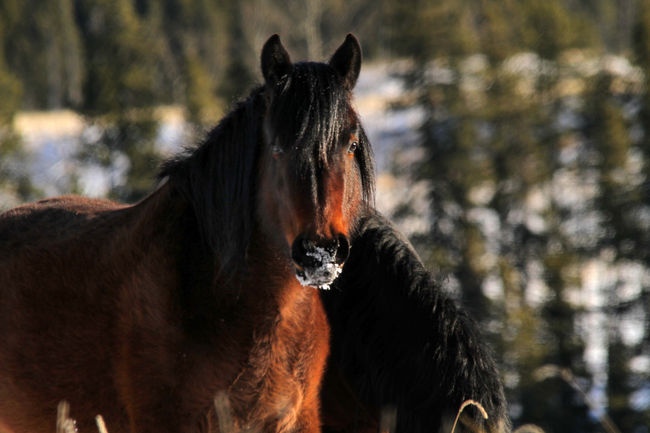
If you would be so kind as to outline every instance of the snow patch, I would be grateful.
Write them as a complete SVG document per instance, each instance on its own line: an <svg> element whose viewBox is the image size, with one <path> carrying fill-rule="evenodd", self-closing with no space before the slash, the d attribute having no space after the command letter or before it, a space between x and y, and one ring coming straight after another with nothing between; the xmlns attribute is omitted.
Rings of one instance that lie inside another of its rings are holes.
<svg viewBox="0 0 650 433"><path fill-rule="evenodd" d="M338 276L342 271L343 265L336 264L335 259L335 254L321 247L316 246L313 250L307 251L306 255L313 258L315 262L320 263L320 266L312 267L307 267L296 271L296 276L299 282L304 286L311 286L323 290L329 290L331 284Z"/></svg>

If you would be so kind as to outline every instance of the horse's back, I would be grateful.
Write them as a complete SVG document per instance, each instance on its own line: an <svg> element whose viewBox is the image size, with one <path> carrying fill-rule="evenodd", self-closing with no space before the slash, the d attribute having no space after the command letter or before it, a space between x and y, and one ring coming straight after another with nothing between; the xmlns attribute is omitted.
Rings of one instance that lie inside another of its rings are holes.
<svg viewBox="0 0 650 433"><path fill-rule="evenodd" d="M62 196L23 205L0 214L0 257L15 253L23 247L29 246L37 247L39 243L48 244L77 236L87 229L96 224L98 218L110 211L119 209L125 206L108 200L96 199L90 199L77 196Z"/></svg>

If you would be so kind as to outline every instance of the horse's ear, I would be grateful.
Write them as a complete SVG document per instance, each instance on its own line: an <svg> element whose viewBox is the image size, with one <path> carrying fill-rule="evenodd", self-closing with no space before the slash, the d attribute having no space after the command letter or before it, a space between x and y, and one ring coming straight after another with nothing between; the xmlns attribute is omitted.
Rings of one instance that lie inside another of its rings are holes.
<svg viewBox="0 0 650 433"><path fill-rule="evenodd" d="M262 71L266 84L271 88L277 84L282 78L291 73L293 66L289 55L283 46L278 35L274 33L267 41L264 45L261 56L261 65Z"/></svg>
<svg viewBox="0 0 650 433"><path fill-rule="evenodd" d="M351 34L348 34L343 44L339 47L330 60L329 63L335 70L343 80L345 86L351 90L355 85L359 75L360 71L362 56L361 48L359 42L355 36Z"/></svg>

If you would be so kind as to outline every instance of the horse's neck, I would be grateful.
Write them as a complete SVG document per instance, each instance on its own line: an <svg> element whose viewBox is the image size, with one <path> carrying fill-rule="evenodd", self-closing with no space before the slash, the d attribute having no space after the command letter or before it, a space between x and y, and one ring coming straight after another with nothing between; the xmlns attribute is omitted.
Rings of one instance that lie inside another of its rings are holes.
<svg viewBox="0 0 650 433"><path fill-rule="evenodd" d="M294 282L297 283L294 267L290 257L290 251L282 239L275 234L267 234L258 227L253 232L246 256L246 264L243 270L242 281L248 286L257 286L258 293L262 296L277 298L283 296L283 292L296 289Z"/></svg>
<svg viewBox="0 0 650 433"><path fill-rule="evenodd" d="M139 202L127 209L129 217L132 221L130 235L137 238L148 239L154 239L161 236L168 236L170 231L175 231L175 227L184 210L188 207L183 201L178 199L175 195L173 189L168 182L163 182L159 187Z"/></svg>
<svg viewBox="0 0 650 433"><path fill-rule="evenodd" d="M132 208L136 219L130 236L143 242L150 242L158 248L166 248L170 254L175 254L181 276L185 280L183 289L188 308L202 310L207 318L214 312L216 317L238 308L266 309L270 313L281 306L299 302L310 289L302 287L296 278L289 248L283 238L274 233L268 233L259 226L254 229L247 250L245 265L234 274L219 275L219 252L213 252L203 243L190 206L168 183L157 190Z"/></svg>

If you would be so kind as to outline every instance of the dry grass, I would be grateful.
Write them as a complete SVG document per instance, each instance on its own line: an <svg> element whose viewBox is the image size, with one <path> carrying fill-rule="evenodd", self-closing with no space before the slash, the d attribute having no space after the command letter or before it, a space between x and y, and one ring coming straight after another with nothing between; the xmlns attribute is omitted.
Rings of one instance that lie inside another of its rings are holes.
<svg viewBox="0 0 650 433"><path fill-rule="evenodd" d="M222 391L217 393L214 400L214 406L216 413L219 426L220 433L241 433L236 427L232 415L232 411L229 399L226 392ZM69 403L65 401L61 401L58 406L57 415L56 433L77 433L77 429L75 420L69 417L70 409ZM385 408L381 414L379 433L391 433L395 431L397 416L397 412L395 408ZM460 417L465 408L471 405L477 407L485 420L488 420L488 414L480 403L470 399L466 401L460 406L450 433L454 433ZM542 429L533 425L525 425L518 428L514 433L544 433ZM98 414L95 418L97 428L99 433L108 433L103 417Z"/></svg>
<svg viewBox="0 0 650 433"><path fill-rule="evenodd" d="M97 426L99 433L108 433L105 423L102 416L101 415L97 415L95 418Z"/></svg>
<svg viewBox="0 0 650 433"><path fill-rule="evenodd" d="M214 406L219 426L220 433L243 433L236 426L232 414L232 410L229 399L226 392L221 391L214 397ZM66 401L61 401L58 406L57 413L56 433L77 433L77 429L75 420L69 417L70 407ZM379 433L392 433L396 430L397 412L395 408L388 407L382 410L380 420ZM473 406L477 408L481 414L484 420L488 420L488 414L482 405L475 400L469 399L462 403L458 410L452 427L450 433L455 433L456 428L463 412L468 406ZM545 433L543 429L536 425L532 424L523 424L511 433ZM99 414L95 417L98 433L108 433L103 417ZM245 430L245 433L257 433L251 430ZM613 433L612 431L608 429L608 432ZM480 429L477 431L484 431Z"/></svg>
<svg viewBox="0 0 650 433"><path fill-rule="evenodd" d="M69 417L69 403L66 401L61 401L57 408L57 412L56 433L76 433L77 431L76 422Z"/></svg>
<svg viewBox="0 0 650 433"><path fill-rule="evenodd" d="M70 408L68 401L62 401L58 403L57 412L56 433L78 433L76 421L69 416ZM95 419L97 427L99 433L108 433L105 423L101 415L97 415Z"/></svg>
<svg viewBox="0 0 650 433"><path fill-rule="evenodd" d="M232 411L229 399L225 391L219 391L214 399L214 405L217 416L219 427L219 431L225 433L235 433L235 426L234 421L232 415Z"/></svg>
<svg viewBox="0 0 650 433"><path fill-rule="evenodd" d="M471 405L477 408L480 412L484 420L488 420L488 415L482 405L474 400L469 399L462 403L457 413L450 433L454 433L458 422L461 415L465 408Z"/></svg>

